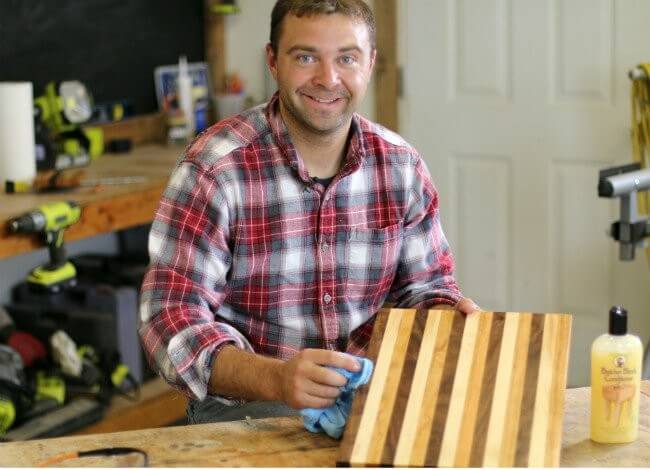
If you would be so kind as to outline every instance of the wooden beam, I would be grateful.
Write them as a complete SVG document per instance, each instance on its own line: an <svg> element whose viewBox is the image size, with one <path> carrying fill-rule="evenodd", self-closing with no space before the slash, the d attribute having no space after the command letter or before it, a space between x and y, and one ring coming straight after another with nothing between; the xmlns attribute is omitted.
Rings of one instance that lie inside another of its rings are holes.
<svg viewBox="0 0 650 470"><path fill-rule="evenodd" d="M374 9L377 26L377 63L375 69L375 109L377 122L395 131L399 131L398 98L399 69L397 62L397 0L374 0Z"/></svg>
<svg viewBox="0 0 650 470"><path fill-rule="evenodd" d="M212 87L211 94L215 94L222 91L225 82L226 68L226 56L224 20L223 15L210 12L210 6L214 4L219 4L220 0L204 0L204 24L205 56L208 66Z"/></svg>

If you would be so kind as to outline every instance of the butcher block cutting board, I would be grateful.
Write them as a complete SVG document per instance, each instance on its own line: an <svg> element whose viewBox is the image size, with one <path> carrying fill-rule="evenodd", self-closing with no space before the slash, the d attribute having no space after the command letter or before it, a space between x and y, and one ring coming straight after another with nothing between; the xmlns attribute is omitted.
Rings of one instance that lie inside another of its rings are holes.
<svg viewBox="0 0 650 470"><path fill-rule="evenodd" d="M491 467L526 467L559 466L563 405L567 371L571 324L571 315L503 312L478 312L467 317L451 310L420 311L405 309L386 309L379 312L367 355L376 364L371 382L357 391L340 448L339 465L362 466Z"/></svg>

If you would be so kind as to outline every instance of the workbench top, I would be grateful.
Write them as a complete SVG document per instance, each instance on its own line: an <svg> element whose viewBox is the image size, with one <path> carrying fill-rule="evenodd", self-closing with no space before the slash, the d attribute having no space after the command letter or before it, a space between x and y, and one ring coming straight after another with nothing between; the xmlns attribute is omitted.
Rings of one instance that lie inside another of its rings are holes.
<svg viewBox="0 0 650 470"><path fill-rule="evenodd" d="M104 155L85 168L87 178L96 178L134 176L142 176L146 178L145 182L119 185L100 185L93 187L82 187L54 193L38 194L33 193L9 194L0 191L0 259L25 253L44 247L38 236L15 235L7 232L7 221L33 209L44 203L62 200L74 200L82 206L82 215L80 220L65 232L65 241L71 241L147 223L152 220L162 194L174 165L184 150L183 146L144 145L135 148L129 153Z"/></svg>
<svg viewBox="0 0 650 470"><path fill-rule="evenodd" d="M253 466L267 467L294 466L335 466L340 442L319 434L311 434L303 428L300 418L292 417L161 428L0 444L0 467L33 466L58 453L116 446L138 447L149 454L149 465L154 467ZM562 445L561 465L571 467L647 467L650 460L650 382L644 382L642 387L639 438L633 444L603 445L589 441L590 388L569 389L566 393ZM69 461L56 465L95 466L121 466L142 464L139 455L107 458L97 457Z"/></svg>

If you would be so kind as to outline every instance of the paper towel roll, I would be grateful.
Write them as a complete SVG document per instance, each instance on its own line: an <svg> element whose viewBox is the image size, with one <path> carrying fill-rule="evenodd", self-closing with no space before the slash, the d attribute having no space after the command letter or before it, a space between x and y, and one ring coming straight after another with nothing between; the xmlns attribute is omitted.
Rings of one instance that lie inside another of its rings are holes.
<svg viewBox="0 0 650 470"><path fill-rule="evenodd" d="M34 124L33 109L33 87L31 82L0 82L0 182L3 187L6 180L22 181L30 181L35 177L36 169Z"/></svg>

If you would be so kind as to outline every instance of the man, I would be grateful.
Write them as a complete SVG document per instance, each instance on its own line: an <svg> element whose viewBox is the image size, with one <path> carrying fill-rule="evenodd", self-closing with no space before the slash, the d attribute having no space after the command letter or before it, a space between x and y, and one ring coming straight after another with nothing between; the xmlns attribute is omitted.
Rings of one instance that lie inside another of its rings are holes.
<svg viewBox="0 0 650 470"><path fill-rule="evenodd" d="M191 396L188 412L190 423L287 414L302 408L322 408L332 405L346 379L330 367L357 371L358 362L343 352L364 354L377 311L387 299L402 307L453 307L467 315L477 308L470 299L462 299L453 276L453 259L440 225L437 194L418 153L398 136L354 113L365 93L376 60L374 16L362 0L278 0L272 13L270 42L267 46L268 63L279 90L269 103L221 122L197 138L173 173L154 221L150 236L151 265L143 283L140 336L153 365L165 379Z"/></svg>

